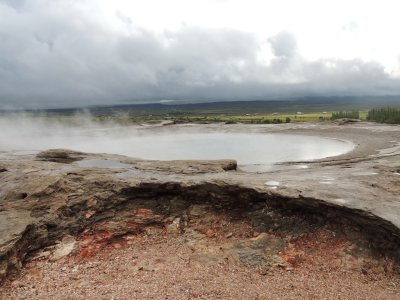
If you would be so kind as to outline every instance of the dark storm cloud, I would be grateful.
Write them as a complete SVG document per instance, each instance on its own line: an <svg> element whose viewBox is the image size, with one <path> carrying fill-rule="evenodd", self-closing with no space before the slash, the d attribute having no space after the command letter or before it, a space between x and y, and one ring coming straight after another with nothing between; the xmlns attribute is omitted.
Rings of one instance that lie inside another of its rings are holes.
<svg viewBox="0 0 400 300"><path fill-rule="evenodd" d="M310 62L301 57L295 36L285 31L267 39L275 56L269 65L262 65L257 58L261 44L252 34L226 29L206 29L182 26L178 31L155 33L135 26L133 21L120 12L115 12L115 17L126 30L120 31L109 29L81 7L80 1L3 1L0 5L0 107L71 106L171 99L226 99L286 96L299 96L313 94L345 95L358 94L387 94L400 92L400 80L390 78L379 63L356 60L343 60L327 59Z"/></svg>

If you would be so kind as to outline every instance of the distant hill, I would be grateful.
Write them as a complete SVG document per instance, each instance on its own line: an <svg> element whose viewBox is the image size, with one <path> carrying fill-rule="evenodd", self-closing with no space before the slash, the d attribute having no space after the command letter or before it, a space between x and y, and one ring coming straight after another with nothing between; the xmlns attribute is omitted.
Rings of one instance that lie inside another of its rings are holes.
<svg viewBox="0 0 400 300"><path fill-rule="evenodd" d="M269 113L278 112L282 113L309 112L320 112L325 111L332 112L342 110L353 110L366 111L374 107L391 106L400 107L400 95L396 96L376 96L354 97L350 96L342 97L306 97L297 99L285 100L265 100L233 101L202 102L196 103L180 103L176 101L164 103L132 104L127 104L104 106L96 106L88 107L84 109L97 116L108 115L114 113L127 113L140 115L157 114L168 114L177 115L186 113L189 114L234 114L257 113ZM67 115L74 114L82 110L82 108L69 108L67 109L53 109L37 110L34 112L40 112Z"/></svg>
<svg viewBox="0 0 400 300"><path fill-rule="evenodd" d="M119 111L148 114L155 113L169 113L173 114L186 113L217 114L265 113L282 112L291 113L300 111L303 112L319 112L323 111L354 110L366 111L374 107L385 106L400 106L400 95L398 96L362 97L310 97L293 100L269 100L233 101L225 101L198 103L184 103L182 104L174 102L165 103L133 104L96 107L88 108L92 113L97 114L106 113L110 111Z"/></svg>

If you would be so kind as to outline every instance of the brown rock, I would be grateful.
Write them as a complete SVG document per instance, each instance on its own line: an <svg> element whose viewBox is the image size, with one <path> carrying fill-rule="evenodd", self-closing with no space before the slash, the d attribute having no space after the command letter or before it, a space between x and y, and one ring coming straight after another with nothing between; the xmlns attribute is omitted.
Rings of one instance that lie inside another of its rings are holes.
<svg viewBox="0 0 400 300"><path fill-rule="evenodd" d="M53 149L49 150L43 151L39 153L35 156L41 160L54 162L63 163L71 163L75 161L81 160L85 158L85 154L81 152L73 151L65 149Z"/></svg>

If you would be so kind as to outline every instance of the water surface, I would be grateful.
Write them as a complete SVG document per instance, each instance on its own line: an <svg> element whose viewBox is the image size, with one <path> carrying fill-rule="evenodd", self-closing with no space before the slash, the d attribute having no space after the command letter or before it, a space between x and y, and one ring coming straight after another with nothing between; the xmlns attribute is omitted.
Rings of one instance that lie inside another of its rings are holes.
<svg viewBox="0 0 400 300"><path fill-rule="evenodd" d="M80 127L32 125L20 127L12 127L8 133L0 132L0 150L20 152L25 151L38 151L53 148L65 148L84 152L120 154L143 159L162 160L199 160L222 159L235 159L241 168L248 171L264 171L275 170L278 163L289 161L308 161L342 154L352 150L354 146L352 143L338 140L319 137L289 134L217 132L213 131L208 132L183 129L141 130L137 128L128 126L122 127ZM300 165L295 168L305 168L307 165Z"/></svg>
<svg viewBox="0 0 400 300"><path fill-rule="evenodd" d="M258 171L262 170L267 171L272 168L274 164L289 161L305 161L317 159L343 154L353 149L352 143L331 139L310 136L281 134L259 134L229 133L165 133L161 135L154 135L132 136L122 142L125 146L122 154L148 159L164 160L197 159L235 159L242 168L251 171ZM301 165L294 167L303 168L307 166Z"/></svg>

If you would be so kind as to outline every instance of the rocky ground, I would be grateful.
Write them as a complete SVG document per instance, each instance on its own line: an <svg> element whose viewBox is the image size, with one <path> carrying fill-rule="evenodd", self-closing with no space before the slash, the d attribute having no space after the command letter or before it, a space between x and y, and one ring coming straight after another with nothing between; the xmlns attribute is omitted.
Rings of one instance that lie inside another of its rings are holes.
<svg viewBox="0 0 400 300"><path fill-rule="evenodd" d="M292 133L319 135L353 141L357 146L353 152L338 157L307 163L308 169L289 168L262 174L241 172L234 161L180 161L168 162L146 161L114 155L89 154L63 150L52 150L36 154L3 152L0 157L0 278L3 282L0 293L4 299L133 299L188 299L192 298L295 299L306 297L312 299L398 299L400 295L399 283L400 239L400 127L363 123L350 125L292 124L277 126L262 126L224 125L223 131L246 131ZM203 130L221 130L221 125L205 125Z"/></svg>
<svg viewBox="0 0 400 300"><path fill-rule="evenodd" d="M30 262L19 279L4 286L2 295L3 299L297 299L301 298L312 299L398 299L400 284L398 277L391 275L382 275L379 270L372 274L365 274L345 269L328 261L337 257L327 254L305 258L301 264L293 268L278 267L267 271L227 260L216 263L208 257L195 256L191 247L182 244L181 240L168 237L128 236L127 238L131 245L119 247L123 243L113 244L104 249L98 256L85 260L72 257L64 261L51 262L47 261Z"/></svg>

